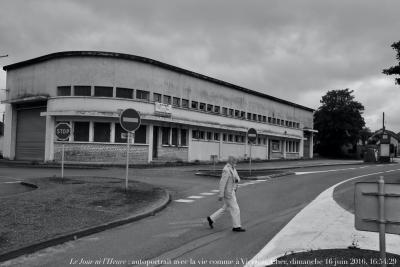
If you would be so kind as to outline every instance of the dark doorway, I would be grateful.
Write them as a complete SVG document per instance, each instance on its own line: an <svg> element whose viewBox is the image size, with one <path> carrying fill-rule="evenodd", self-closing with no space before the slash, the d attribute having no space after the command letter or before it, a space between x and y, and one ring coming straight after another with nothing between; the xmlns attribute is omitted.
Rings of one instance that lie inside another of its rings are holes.
<svg viewBox="0 0 400 267"><path fill-rule="evenodd" d="M159 128L158 126L154 126L153 133L153 148L152 155L153 159L157 158L158 156L158 140Z"/></svg>

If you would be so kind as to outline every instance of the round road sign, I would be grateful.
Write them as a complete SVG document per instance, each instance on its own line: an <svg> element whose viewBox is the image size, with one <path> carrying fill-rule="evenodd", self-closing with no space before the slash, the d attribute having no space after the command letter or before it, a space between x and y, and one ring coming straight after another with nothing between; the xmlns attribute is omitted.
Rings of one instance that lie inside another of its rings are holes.
<svg viewBox="0 0 400 267"><path fill-rule="evenodd" d="M257 137L257 132L254 128L250 128L248 131L247 136L248 136L248 140L249 142L254 143L256 141Z"/></svg>
<svg viewBox="0 0 400 267"><path fill-rule="evenodd" d="M129 132L132 132L138 129L141 123L141 120L140 115L136 110L132 109L126 109L121 113L120 117L120 121L121 127L125 130Z"/></svg>
<svg viewBox="0 0 400 267"><path fill-rule="evenodd" d="M58 139L63 140L67 140L69 137L71 133L71 128L69 124L67 123L60 123L56 125L55 129L55 133Z"/></svg>

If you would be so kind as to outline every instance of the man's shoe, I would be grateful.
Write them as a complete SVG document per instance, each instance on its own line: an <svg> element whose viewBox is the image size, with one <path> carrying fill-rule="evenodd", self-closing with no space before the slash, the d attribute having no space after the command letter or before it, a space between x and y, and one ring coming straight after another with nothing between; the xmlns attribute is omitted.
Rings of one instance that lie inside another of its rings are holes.
<svg viewBox="0 0 400 267"><path fill-rule="evenodd" d="M245 232L246 230L241 227L234 227L232 230L232 231L237 232Z"/></svg>
<svg viewBox="0 0 400 267"><path fill-rule="evenodd" d="M207 220L209 225L212 230L213 228L213 221L212 220L208 215Z"/></svg>

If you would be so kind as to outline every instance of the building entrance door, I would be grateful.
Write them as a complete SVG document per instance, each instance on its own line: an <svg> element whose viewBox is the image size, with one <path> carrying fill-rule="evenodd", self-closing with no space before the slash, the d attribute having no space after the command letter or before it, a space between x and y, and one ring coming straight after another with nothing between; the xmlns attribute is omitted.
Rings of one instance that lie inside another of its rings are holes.
<svg viewBox="0 0 400 267"><path fill-rule="evenodd" d="M153 159L157 158L158 156L158 142L159 128L158 126L154 126L153 133L153 148L152 155Z"/></svg>

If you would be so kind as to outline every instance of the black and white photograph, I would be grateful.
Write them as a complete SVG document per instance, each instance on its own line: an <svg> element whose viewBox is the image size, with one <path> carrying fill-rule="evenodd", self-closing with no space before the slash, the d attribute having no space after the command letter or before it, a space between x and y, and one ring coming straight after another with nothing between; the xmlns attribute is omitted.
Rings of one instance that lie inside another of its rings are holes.
<svg viewBox="0 0 400 267"><path fill-rule="evenodd" d="M103 266L110 267L149 266L334 267L400 267L400 90L400 1L392 0L15 0L0 0L0 267L64 267Z"/></svg>

